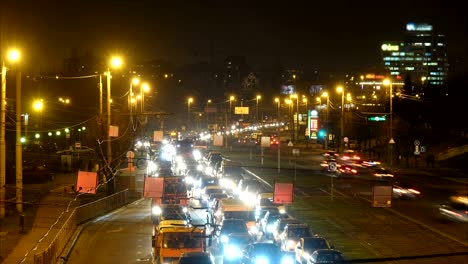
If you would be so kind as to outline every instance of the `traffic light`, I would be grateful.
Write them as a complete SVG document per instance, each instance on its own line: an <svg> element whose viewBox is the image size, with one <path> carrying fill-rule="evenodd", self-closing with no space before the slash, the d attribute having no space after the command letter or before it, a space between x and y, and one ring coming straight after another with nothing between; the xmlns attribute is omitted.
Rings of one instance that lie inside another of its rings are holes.
<svg viewBox="0 0 468 264"><path fill-rule="evenodd" d="M322 138L326 136L326 131L322 130L319 130L319 137Z"/></svg>
<svg viewBox="0 0 468 264"><path fill-rule="evenodd" d="M375 121L379 122L382 121L386 121L386 115L382 115L384 116L376 116L368 117L367 120L371 121Z"/></svg>

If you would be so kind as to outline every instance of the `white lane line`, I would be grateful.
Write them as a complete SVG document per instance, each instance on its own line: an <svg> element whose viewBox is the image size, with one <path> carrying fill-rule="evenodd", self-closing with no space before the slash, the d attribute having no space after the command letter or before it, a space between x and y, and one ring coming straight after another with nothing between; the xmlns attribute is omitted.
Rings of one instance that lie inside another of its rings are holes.
<svg viewBox="0 0 468 264"><path fill-rule="evenodd" d="M442 232L415 219L405 215L393 209L384 207L382 208L392 213L401 217L409 221L419 225L437 234L442 236L459 243L465 246L468 246L468 242L462 241L448 234ZM363 197L359 196L357 196L357 197L366 201L372 203L372 201Z"/></svg>

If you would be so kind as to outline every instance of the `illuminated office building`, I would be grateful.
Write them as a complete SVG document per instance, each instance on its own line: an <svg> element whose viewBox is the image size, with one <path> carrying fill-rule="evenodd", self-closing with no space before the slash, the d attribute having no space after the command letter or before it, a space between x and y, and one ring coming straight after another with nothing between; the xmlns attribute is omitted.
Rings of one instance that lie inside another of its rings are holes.
<svg viewBox="0 0 468 264"><path fill-rule="evenodd" d="M413 85L443 85L447 79L448 67L447 50L444 35L434 32L432 25L427 24L407 23L406 28L405 37L403 41L390 41L383 43L381 47L384 66L392 76L400 76L405 79L410 78Z"/></svg>

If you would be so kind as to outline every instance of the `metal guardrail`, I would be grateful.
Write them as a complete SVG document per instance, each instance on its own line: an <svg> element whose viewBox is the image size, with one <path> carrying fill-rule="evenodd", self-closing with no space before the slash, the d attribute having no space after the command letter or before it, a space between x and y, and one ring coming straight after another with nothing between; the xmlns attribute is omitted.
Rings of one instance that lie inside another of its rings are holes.
<svg viewBox="0 0 468 264"><path fill-rule="evenodd" d="M45 264L56 263L59 259L62 252L73 235L78 225L97 217L105 214L126 204L129 202L128 195L128 189L87 204L75 208L64 223L48 247L40 253L34 255L34 264Z"/></svg>

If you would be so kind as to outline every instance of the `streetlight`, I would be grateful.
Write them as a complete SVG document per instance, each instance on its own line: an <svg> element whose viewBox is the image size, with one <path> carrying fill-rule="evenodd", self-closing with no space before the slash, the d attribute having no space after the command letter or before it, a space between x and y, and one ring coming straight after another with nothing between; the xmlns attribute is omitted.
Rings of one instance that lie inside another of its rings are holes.
<svg viewBox="0 0 468 264"><path fill-rule="evenodd" d="M6 74L7 70L4 59L2 61L2 72L1 95L1 99L0 103L1 107L0 122L1 123L0 128L0 218L5 218L5 199L6 191L5 187L6 177L6 143L5 139L6 111ZM17 140L16 144L17 156L16 165L17 197L17 201L21 201L19 205L17 202L17 210L22 212L22 180L21 176L22 168L21 135L21 81L21 76L19 71L17 71L17 79L16 90L17 103L16 105L17 109L16 118L17 128L16 134ZM14 48L7 53L7 61L14 63L20 60L20 52ZM17 151L19 147L20 152ZM20 197L18 197L18 191L19 193ZM18 129L19 124L19 131Z"/></svg>
<svg viewBox="0 0 468 264"><path fill-rule="evenodd" d="M393 160L393 144L395 143L393 137L393 103L392 105L393 91L392 84L391 80L387 79L386 78L383 82L384 85L389 85L389 90L390 110L390 120L389 125L390 129L389 130L390 138L389 142L390 146L390 166L392 166Z"/></svg>
<svg viewBox="0 0 468 264"><path fill-rule="evenodd" d="M188 106L187 111L187 130L188 130L190 119L190 106L192 102L193 104L193 98L191 97L189 97L187 101L188 105L187 103Z"/></svg>
<svg viewBox="0 0 468 264"><path fill-rule="evenodd" d="M111 101L111 72L109 66L107 69L107 124L107 164L110 166L112 159L111 137ZM122 59L119 57L112 57L110 62L110 66L115 69L120 68L122 65Z"/></svg>
<svg viewBox="0 0 468 264"><path fill-rule="evenodd" d="M258 116L259 100L261 99L261 95L257 95L256 98L256 118L255 118L258 123Z"/></svg>
<svg viewBox="0 0 468 264"><path fill-rule="evenodd" d="M232 103L235 99L235 98L232 94L229 99L230 106L229 113L230 121L232 118Z"/></svg>
<svg viewBox="0 0 468 264"><path fill-rule="evenodd" d="M293 104L292 100L287 98L286 97L285 102L288 106L289 110L289 118L290 120L294 118L291 115L291 108ZM293 121L293 125L290 127L292 127L291 134L291 138L295 137L294 136L294 119Z"/></svg>
<svg viewBox="0 0 468 264"><path fill-rule="evenodd" d="M298 141L299 127L299 109L298 96L297 94L293 94L289 97L297 99L296 100L296 122L295 127L296 125L295 134L295 139L296 143Z"/></svg>
<svg viewBox="0 0 468 264"><path fill-rule="evenodd" d="M344 123L344 89L342 86L338 86L336 90L337 90L338 93L341 93L342 102L341 105L341 111L340 128L340 150L341 154L343 151L343 147Z"/></svg>
<svg viewBox="0 0 468 264"><path fill-rule="evenodd" d="M323 92L321 96L327 98L326 121L326 134L325 145L325 149L328 149L328 143L329 125L329 96L327 92Z"/></svg>
<svg viewBox="0 0 468 264"><path fill-rule="evenodd" d="M280 116L280 100L279 98L275 98L274 100L277 104L277 122L279 122Z"/></svg>
<svg viewBox="0 0 468 264"><path fill-rule="evenodd" d="M279 98L275 98L274 100L277 104L277 137L280 138L279 120L279 119L280 113L279 115L280 107L280 100ZM281 150L280 144L280 140L278 140L277 153L277 172L280 173L280 166L281 168L280 161L280 148Z"/></svg>
<svg viewBox="0 0 468 264"><path fill-rule="evenodd" d="M144 94L145 92L149 92L150 88L149 84L147 83L143 83L140 88L141 104L141 111L143 114L144 110Z"/></svg>

